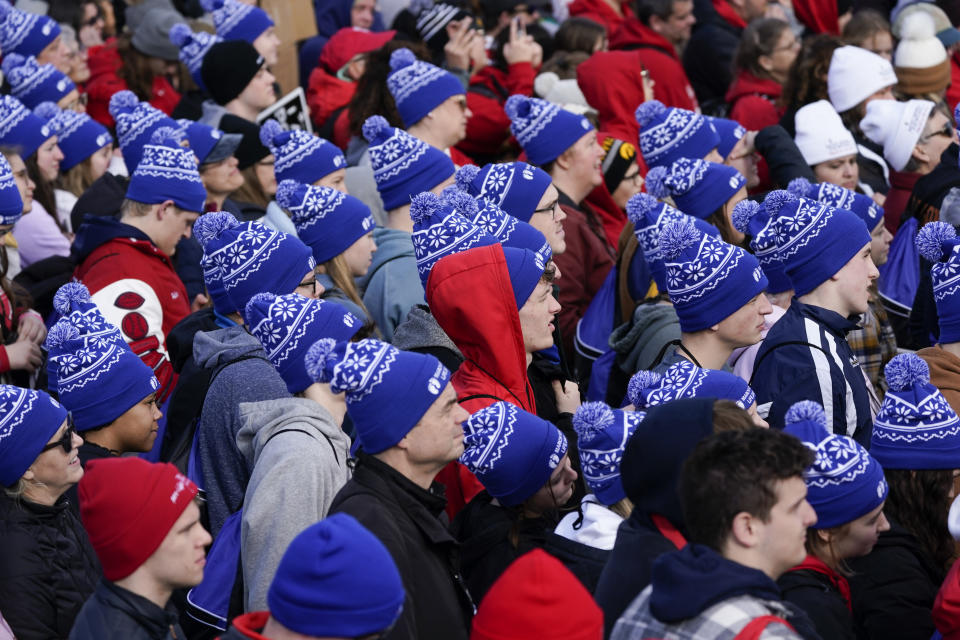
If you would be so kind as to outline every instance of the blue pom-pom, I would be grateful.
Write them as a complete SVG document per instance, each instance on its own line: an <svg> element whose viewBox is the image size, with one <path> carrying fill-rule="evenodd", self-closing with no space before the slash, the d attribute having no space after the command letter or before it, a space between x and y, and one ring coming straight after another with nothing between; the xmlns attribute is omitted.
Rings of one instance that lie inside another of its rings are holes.
<svg viewBox="0 0 960 640"><path fill-rule="evenodd" d="M476 217L479 211L479 207L475 198L469 194L461 190L455 184L444 189L442 196L442 200L444 204L454 209L457 213L466 218L472 220Z"/></svg>
<svg viewBox="0 0 960 640"><path fill-rule="evenodd" d="M389 122L382 116L378 115L373 115L366 120L362 127L362 133L364 137L368 142L373 143L374 140L382 135L386 135L390 128Z"/></svg>
<svg viewBox="0 0 960 640"><path fill-rule="evenodd" d="M658 199L663 199L669 196L670 194L666 184L666 179L668 175L668 169L662 166L658 166L649 170L646 177L646 185L647 193Z"/></svg>
<svg viewBox="0 0 960 640"><path fill-rule="evenodd" d="M799 177L790 181L787 187L787 191L799 197L807 197L813 189L813 186L807 178Z"/></svg>
<svg viewBox="0 0 960 640"><path fill-rule="evenodd" d="M480 168L474 165L467 164L458 169L455 175L455 180L458 187L463 191L477 196L477 190L473 185L474 181L480 173Z"/></svg>
<svg viewBox="0 0 960 640"><path fill-rule="evenodd" d="M219 234L225 230L239 225L238 221L232 214L225 212L213 212L202 215L194 222L193 234L204 248L212 240L219 236Z"/></svg>
<svg viewBox="0 0 960 640"><path fill-rule="evenodd" d="M268 308L276 300L277 296L272 293L262 292L253 296L247 303L244 310L244 317L248 324L253 324L252 319L260 306ZM266 312L260 314L266 316Z"/></svg>
<svg viewBox="0 0 960 640"><path fill-rule="evenodd" d="M615 423L615 415L612 409L603 402L588 402L581 405L574 414L572 421L574 429L580 439L589 439L601 434L608 427Z"/></svg>
<svg viewBox="0 0 960 640"><path fill-rule="evenodd" d="M336 345L336 341L331 338L324 338L319 340L310 347L304 358L305 368L310 378L315 381L323 383L330 382L331 378L328 372L327 364L334 352Z"/></svg>
<svg viewBox="0 0 960 640"><path fill-rule="evenodd" d="M125 89L114 94L110 99L108 111L115 120L121 113L127 113L131 112L139 106L140 102L136 95L131 91Z"/></svg>
<svg viewBox="0 0 960 640"><path fill-rule="evenodd" d="M22 55L15 53L10 53L4 56L2 63L0 66L5 74L10 74L13 69L23 66L27 59Z"/></svg>
<svg viewBox="0 0 960 640"><path fill-rule="evenodd" d="M0 0L0 19L5 18L13 9L12 5L6 0Z"/></svg>
<svg viewBox="0 0 960 640"><path fill-rule="evenodd" d="M509 96L504 106L504 110L507 116L512 120L528 115L530 110L529 97L522 95L517 94Z"/></svg>
<svg viewBox="0 0 960 640"><path fill-rule="evenodd" d="M61 111L54 102L49 101L45 101L36 106L33 111L34 115L35 115L43 120L48 122L61 113Z"/></svg>
<svg viewBox="0 0 960 640"><path fill-rule="evenodd" d="M885 376L889 389L895 391L904 391L916 384L928 384L930 380L930 374L928 365L922 358L912 353L904 353L896 356L887 363L884 370Z"/></svg>
<svg viewBox="0 0 960 640"><path fill-rule="evenodd" d="M647 193L638 193L629 199L625 207L627 216L631 223L637 228L645 226L645 216L650 212L662 205L651 195Z"/></svg>
<svg viewBox="0 0 960 640"><path fill-rule="evenodd" d="M167 146L179 146L186 138L185 132L180 128L168 126L160 126L151 133L151 144L157 144Z"/></svg>
<svg viewBox="0 0 960 640"><path fill-rule="evenodd" d="M958 104L955 108L953 113L954 117L954 121L960 126L960 104Z"/></svg>
<svg viewBox="0 0 960 640"><path fill-rule="evenodd" d="M60 315L67 315L73 310L74 306L86 303L90 303L91 299L89 291L85 285L79 282L69 282L60 287L53 299L53 306Z"/></svg>
<svg viewBox="0 0 960 640"><path fill-rule="evenodd" d="M785 190L775 190L768 193L763 203L765 209L771 217L777 216L783 207L789 203L798 201L797 196Z"/></svg>
<svg viewBox="0 0 960 640"><path fill-rule="evenodd" d="M693 246L700 241L702 234L696 227L690 217L686 219L672 222L665 225L659 236L659 246L662 254L668 260L676 258L686 249Z"/></svg>
<svg viewBox="0 0 960 640"><path fill-rule="evenodd" d="M646 403L643 392L648 389L658 387L662 379L661 375L653 371L645 370L641 370L632 376L628 384L627 391L627 397L636 409L645 409Z"/></svg>
<svg viewBox="0 0 960 640"><path fill-rule="evenodd" d="M785 418L785 424L788 425L803 422L812 422L818 424L827 430L828 426L826 415L822 405L816 402L808 400L804 400L796 403L791 406L786 413Z"/></svg>
<svg viewBox="0 0 960 640"><path fill-rule="evenodd" d="M667 108L658 100L651 100L640 104L635 111L635 118L641 128L646 126L656 117L663 113Z"/></svg>
<svg viewBox="0 0 960 640"><path fill-rule="evenodd" d="M169 35L170 40L176 47L182 47L192 38L193 33L189 26L183 23L177 23L170 28Z"/></svg>
<svg viewBox="0 0 960 640"><path fill-rule="evenodd" d="M80 337L80 331L68 321L62 317L49 331L44 343L45 348L49 350L60 347L70 340Z"/></svg>
<svg viewBox="0 0 960 640"><path fill-rule="evenodd" d="M284 179L278 186L275 198L277 203L282 209L289 210L298 206L302 203L304 192L310 188L292 179Z"/></svg>
<svg viewBox="0 0 960 640"><path fill-rule="evenodd" d="M392 52L389 63L392 71L396 71L402 68L414 64L417 60L417 56L409 49L403 47Z"/></svg>
<svg viewBox="0 0 960 640"><path fill-rule="evenodd" d="M443 205L439 197L430 192L424 192L412 197L409 215L414 224L422 222L429 217L440 211Z"/></svg>
<svg viewBox="0 0 960 640"><path fill-rule="evenodd" d="M742 233L748 233L748 228L751 221L761 210L759 203L751 200L742 200L735 206L731 217L733 225L736 229Z"/></svg>
<svg viewBox="0 0 960 640"><path fill-rule="evenodd" d="M277 120L267 119L261 126L259 136L261 143L265 146L272 149L278 145L274 142L274 138L278 135L283 132L283 128Z"/></svg>
<svg viewBox="0 0 960 640"><path fill-rule="evenodd" d="M925 225L919 231L915 241L919 253L930 262L939 262L949 254L949 246L953 244L956 239L956 231L951 224L936 220Z"/></svg>

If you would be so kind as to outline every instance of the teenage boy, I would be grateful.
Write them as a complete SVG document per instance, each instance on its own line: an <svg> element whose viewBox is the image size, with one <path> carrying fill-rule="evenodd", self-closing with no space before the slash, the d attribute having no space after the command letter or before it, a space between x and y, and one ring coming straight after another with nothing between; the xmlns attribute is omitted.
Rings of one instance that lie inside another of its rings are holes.
<svg viewBox="0 0 960 640"><path fill-rule="evenodd" d="M805 558L805 532L818 518L807 500L803 472L814 460L814 453L794 437L778 430L758 429L717 433L702 440L684 464L679 487L688 543L683 549L661 556L653 568L651 584L635 599L614 626L611 640L635 640L664 637L692 640L699 638L732 638L745 631L766 639L800 639L792 625L808 623L804 616L782 600L775 579Z"/></svg>
<svg viewBox="0 0 960 640"><path fill-rule="evenodd" d="M185 638L177 622L178 612L169 601L174 590L195 586L202 581L205 562L205 549L213 540L200 522L200 511L195 499L199 488L169 463L150 463L135 457L91 460L79 485L83 523L103 568L104 578L80 611L70 635L71 640L91 640L108 637L139 639L167 637Z"/></svg>
<svg viewBox="0 0 960 640"><path fill-rule="evenodd" d="M871 285L879 275L871 255L871 237L866 225L856 214L844 209L837 209L782 191L773 191L765 200L764 207L774 220L777 241L788 278L794 285L795 297L786 313L770 330L757 353L750 384L757 393L758 411L772 427L783 428L786 410L799 400L812 400L823 406L834 433L851 436L865 447L869 446L873 418L866 378L846 339L846 333L858 327L859 315L868 311Z"/></svg>

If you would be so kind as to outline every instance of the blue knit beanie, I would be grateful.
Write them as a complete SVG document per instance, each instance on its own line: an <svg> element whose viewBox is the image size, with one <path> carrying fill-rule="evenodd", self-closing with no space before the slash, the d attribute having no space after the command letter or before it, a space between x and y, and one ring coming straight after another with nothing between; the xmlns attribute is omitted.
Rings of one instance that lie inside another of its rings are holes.
<svg viewBox="0 0 960 640"><path fill-rule="evenodd" d="M58 136L58 145L65 157L60 164L60 170L66 172L82 162L104 147L113 143L113 138L106 127L91 118L85 113L78 113L68 110L60 110L53 102L43 102L34 109L34 114L47 122L53 134Z"/></svg>
<svg viewBox="0 0 960 640"><path fill-rule="evenodd" d="M45 392L26 389L12 385L0 384L0 484L7 487L15 485L40 454L49 440L59 429L67 418L67 410Z"/></svg>
<svg viewBox="0 0 960 640"><path fill-rule="evenodd" d="M816 402L805 400L794 404L786 413L784 431L796 437L817 454L813 464L804 471L804 479L808 489L807 499L817 514L816 528L822 530L841 526L863 516L881 505L887 497L888 487L879 459L872 456L857 442L848 436L835 434L829 430L826 415L822 406Z"/></svg>
<svg viewBox="0 0 960 640"><path fill-rule="evenodd" d="M238 310L227 293L225 288L217 261L204 252L200 262L207 291L216 312L222 315L228 315ZM201 237L206 238L217 234L221 225L234 225L237 221L232 214L225 212L216 212L200 216L194 224L193 235L202 244Z"/></svg>
<svg viewBox="0 0 960 640"><path fill-rule="evenodd" d="M30 55L37 56L62 33L58 23L48 16L23 11L13 8L7 0L0 0L0 50L6 56L14 53L26 56Z"/></svg>
<svg viewBox="0 0 960 640"><path fill-rule="evenodd" d="M304 276L315 269L316 264L309 248L297 238L268 228L255 221L240 223L231 214L224 212L212 212L199 217L194 226L194 234L203 247L204 255L218 271L232 311L244 311L249 300L258 293L274 293L280 295L294 292Z"/></svg>
<svg viewBox="0 0 960 640"><path fill-rule="evenodd" d="M115 121L115 129L124 161L128 171L132 174L139 164L145 145L149 143L154 130L160 126L178 127L178 123L164 113L146 102L141 102L132 91L122 90L110 97L109 112Z"/></svg>
<svg viewBox="0 0 960 640"><path fill-rule="evenodd" d="M73 81L50 63L40 65L34 56L24 56L14 53L4 55L2 66L3 72L11 88L11 94L18 99L27 107L32 109L42 102L50 101L55 103L77 88Z"/></svg>
<svg viewBox="0 0 960 640"><path fill-rule="evenodd" d="M212 12L214 25L218 36L225 40L244 40L252 45L257 38L270 27L275 25L267 13L258 7L234 0L201 0L200 4L205 11Z"/></svg>
<svg viewBox="0 0 960 640"><path fill-rule="evenodd" d="M203 212L207 194L198 172L196 159L192 151L179 146L175 142L157 135L150 144L145 145L140 163L132 173L126 194L126 199L149 205L158 204L171 199L180 209L190 212Z"/></svg>
<svg viewBox="0 0 960 640"><path fill-rule="evenodd" d="M0 154L0 224L5 225L11 225L16 223L22 215L23 203L10 164L2 154Z"/></svg>
<svg viewBox="0 0 960 640"><path fill-rule="evenodd" d="M81 312L71 318L63 318L50 330L46 342L50 358L57 368L56 387L60 401L72 415L78 432L108 425L160 388L159 383L152 370L125 343L118 329L107 321L91 303L89 291L82 284L73 282L62 286L55 297L58 311Z"/></svg>
<svg viewBox="0 0 960 640"><path fill-rule="evenodd" d="M254 296L246 305L245 314L251 333L261 342L268 357L286 384L290 394L299 393L315 382L308 375L303 362L309 348L320 339L331 338L337 342L350 340L362 326L362 321L334 302L306 298L296 293L289 293L279 296L272 293L261 293Z"/></svg>
<svg viewBox="0 0 960 640"><path fill-rule="evenodd" d="M484 488L504 506L509 507L520 505L545 485L567 452L568 444L566 437L553 424L510 403L498 401L474 413L464 424L464 449L459 461L478 477Z"/></svg>
<svg viewBox="0 0 960 640"><path fill-rule="evenodd" d="M541 169L527 163L517 161L512 163L487 164L482 169L472 165L466 165L457 170L456 181L461 190L494 203L507 213L524 222L529 222L540 201L552 182L551 177Z"/></svg>
<svg viewBox="0 0 960 640"><path fill-rule="evenodd" d="M727 158L746 133L746 129L736 121L724 118L716 117L704 116L705 120L712 125L719 138L717 149L720 155L725 159Z"/></svg>
<svg viewBox="0 0 960 640"><path fill-rule="evenodd" d="M830 183L810 183L807 179L800 177L791 181L788 186L788 191L798 196L816 200L821 203L837 209L843 209L851 211L863 220L867 227L868 231L872 233L879 223L884 220L884 209L875 202L871 197L857 193L844 187Z"/></svg>
<svg viewBox="0 0 960 640"><path fill-rule="evenodd" d="M406 129L418 122L434 109L453 96L465 94L464 86L453 74L430 63L418 59L413 52L406 48L400 48L392 52L390 59L390 72L387 77L387 86L396 104L397 108Z"/></svg>
<svg viewBox="0 0 960 640"><path fill-rule="evenodd" d="M425 289L433 265L446 256L465 251L471 248L497 244L497 239L486 232L432 193L426 192L414 196L410 211L414 231L412 239L420 279Z"/></svg>
<svg viewBox="0 0 960 640"><path fill-rule="evenodd" d="M711 397L735 402L741 409L748 410L757 400L754 392L745 380L729 372L720 370L703 369L686 360L682 360L669 367L662 375L652 371L640 371L633 375L628 383L627 396L631 403L638 409L644 409L682 398Z"/></svg>
<svg viewBox="0 0 960 640"><path fill-rule="evenodd" d="M203 58L212 46L223 39L216 35L202 31L194 32L184 22L172 25L169 34L170 41L175 45L180 48L179 59L187 68L192 78L201 90L207 91L202 79L201 70Z"/></svg>
<svg viewBox="0 0 960 640"><path fill-rule="evenodd" d="M641 104L636 110L635 117L640 127L639 142L644 161L649 168L671 165L678 157L702 158L720 145L720 138L709 121L694 112L678 108L666 107L656 99Z"/></svg>
<svg viewBox="0 0 960 640"><path fill-rule="evenodd" d="M450 371L433 355L398 350L388 343L373 339L364 339L357 342L337 342L328 338L319 341L310 348L305 359L306 371L315 382L330 383L333 393L346 393L347 411L357 431L357 438L363 451L369 454L379 453L395 445L411 431L442 393L450 379Z"/></svg>
<svg viewBox="0 0 960 640"><path fill-rule="evenodd" d="M687 215L666 203L657 200L647 193L638 193L629 200L626 206L627 217L634 226L634 234L659 291L663 293L667 293L666 269L659 242L661 232L666 224L685 220L691 221L698 230L705 235L719 238L719 230L709 223Z"/></svg>
<svg viewBox="0 0 960 640"><path fill-rule="evenodd" d="M310 185L339 169L345 169L347 165L346 160L341 150L331 142L302 130L284 130L276 120L267 120L260 127L260 141L268 148L275 158L274 170L277 181L293 180Z"/></svg>
<svg viewBox="0 0 960 640"><path fill-rule="evenodd" d="M54 135L46 123L31 112L18 100L10 95L0 95L0 145L8 146L19 149L21 157L25 160L34 154L44 142Z"/></svg>
<svg viewBox="0 0 960 640"><path fill-rule="evenodd" d="M444 204L451 207L458 213L477 225L482 231L494 237L503 246L530 250L541 255L545 264L552 259L552 250L543 233L530 225L506 213L493 201L475 198L468 193L461 191L457 184L445 189L442 195Z"/></svg>
<svg viewBox="0 0 960 640"><path fill-rule="evenodd" d="M649 170L646 179L647 192L660 199L671 197L681 211L697 218L705 219L718 210L734 195L746 185L746 180L736 169L727 165L715 163L700 159L680 158L668 166L658 166Z"/></svg>
<svg viewBox="0 0 960 640"><path fill-rule="evenodd" d="M233 155L243 140L243 135L236 133L226 133L209 125L187 119L180 119L178 122L189 145L190 149L197 158L198 165L221 161Z"/></svg>
<svg viewBox="0 0 960 640"><path fill-rule="evenodd" d="M744 200L735 205L732 217L732 221L735 228L750 238L750 247L761 266L768 280L767 292L773 294L789 291L793 289L793 284L787 276L784 263L781 259L777 242L775 225L763 206L753 200Z"/></svg>
<svg viewBox="0 0 960 640"><path fill-rule="evenodd" d="M938 389L931 384L928 364L916 354L906 353L894 356L884 369L888 389L874 423L871 439L871 453L886 469L960 469L960 419Z"/></svg>
<svg viewBox="0 0 960 640"><path fill-rule="evenodd" d="M267 593L267 603L271 616L288 629L304 636L356 638L379 633L391 627L401 614L405 597L402 580L392 556L380 540L347 513L335 513L306 528L293 539L283 555Z"/></svg>
<svg viewBox="0 0 960 640"><path fill-rule="evenodd" d="M455 174L455 167L452 161L446 154L399 129L392 128L384 117L376 115L367 119L363 126L363 136L370 143L369 152L377 189L383 201L385 210L389 211L410 203L413 195L433 189Z"/></svg>
<svg viewBox="0 0 960 640"><path fill-rule="evenodd" d="M344 252L355 242L373 230L375 223L368 206L359 199L329 187L314 187L291 180L284 180L279 185L276 195L277 204L290 214L299 238L310 247L317 264L323 264Z"/></svg>
<svg viewBox="0 0 960 640"><path fill-rule="evenodd" d="M573 425L578 437L577 445L584 479L589 489L603 505L611 506L627 496L620 478L620 465L627 442L646 415L641 411L624 411L612 408L602 402L588 402L579 407L573 417Z"/></svg>
<svg viewBox="0 0 960 640"><path fill-rule="evenodd" d="M960 242L952 225L945 222L937 221L928 223L922 227L917 235L916 244L921 255L932 264L930 270L939 328L939 342L945 344L960 342L960 289L957 285L960 268Z"/></svg>
<svg viewBox="0 0 960 640"><path fill-rule="evenodd" d="M799 198L786 191L771 191L764 201L764 207L773 220L780 256L784 264L786 273L793 284L797 298L806 295L835 274L871 241L870 233L859 217L847 210L833 208L805 198Z"/></svg>
<svg viewBox="0 0 960 640"><path fill-rule="evenodd" d="M768 282L756 258L744 250L702 233L689 221L667 223L661 232L659 242L665 263L667 278L667 291L677 313L682 331L688 333L703 330L717 324L734 313L767 288Z"/></svg>
<svg viewBox="0 0 960 640"><path fill-rule="evenodd" d="M542 166L553 161L588 133L594 131L593 125L584 117L565 110L553 103L537 98L533 98L517 94L509 97L504 106L505 113L511 120L510 129L522 148L531 164Z"/></svg>

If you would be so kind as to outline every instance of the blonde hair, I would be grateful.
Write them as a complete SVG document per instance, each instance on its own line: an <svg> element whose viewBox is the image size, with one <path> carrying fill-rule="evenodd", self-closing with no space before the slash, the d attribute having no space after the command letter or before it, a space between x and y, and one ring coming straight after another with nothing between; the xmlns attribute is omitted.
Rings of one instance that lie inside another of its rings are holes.
<svg viewBox="0 0 960 640"><path fill-rule="evenodd" d="M79 197L93 184L94 180L92 174L91 162L93 154L67 171L59 175L56 181L56 186L78 197Z"/></svg>

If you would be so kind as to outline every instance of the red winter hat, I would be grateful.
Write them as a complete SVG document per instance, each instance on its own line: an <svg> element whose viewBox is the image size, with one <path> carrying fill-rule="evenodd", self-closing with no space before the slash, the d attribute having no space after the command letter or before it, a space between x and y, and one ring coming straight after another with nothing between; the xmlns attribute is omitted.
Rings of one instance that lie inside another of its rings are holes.
<svg viewBox="0 0 960 640"><path fill-rule="evenodd" d="M550 629L550 636L569 640L603 640L603 614L589 593L575 576L558 560L540 549L536 549L515 560L496 581L482 600L472 624L471 640L522 640L544 636L544 629Z"/></svg>
<svg viewBox="0 0 960 640"><path fill-rule="evenodd" d="M319 62L330 74L335 74L357 54L370 52L380 48L396 35L396 31L392 30L380 32L372 32L366 29L354 27L344 27L332 35L321 51Z"/></svg>
<svg viewBox="0 0 960 640"><path fill-rule="evenodd" d="M170 463L152 463L134 457L91 459L78 486L81 518L92 545L100 560L105 578L114 581L127 577L146 561L160 545L173 525L198 492L198 487Z"/></svg>

